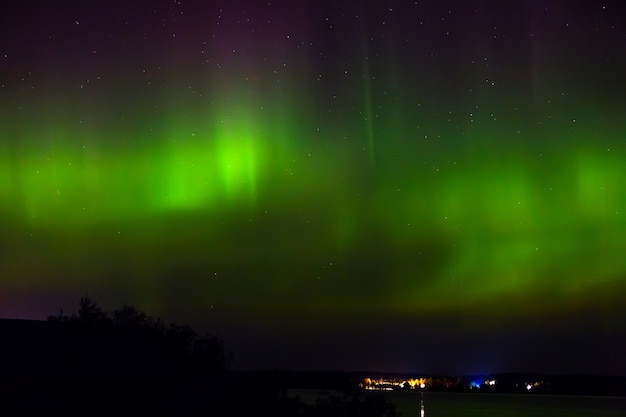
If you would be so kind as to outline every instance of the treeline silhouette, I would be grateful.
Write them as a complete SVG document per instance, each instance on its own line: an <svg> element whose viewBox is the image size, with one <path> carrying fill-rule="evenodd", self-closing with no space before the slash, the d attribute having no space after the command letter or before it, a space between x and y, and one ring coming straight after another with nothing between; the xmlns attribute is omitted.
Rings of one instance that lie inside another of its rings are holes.
<svg viewBox="0 0 626 417"><path fill-rule="evenodd" d="M0 355L5 360L0 370L0 390L3 400L0 406L6 415L88 416L135 415L164 416L213 416L236 417L249 415L280 417L294 416L307 417L333 416L338 417L397 417L396 409L381 396L356 389L345 374L278 371L235 371L231 369L233 357L220 338L209 334L200 335L189 326L163 322L127 305L109 313L88 297L81 297L77 313L69 315L60 314L49 316L46 321L0 320L0 334L3 338ZM290 388L328 388L318 386L320 379L336 390L305 399L287 393Z"/></svg>
<svg viewBox="0 0 626 417"><path fill-rule="evenodd" d="M133 345L145 347L146 351L136 353L144 355L152 353L155 367L166 362L169 366L168 372L177 372L210 373L229 369L234 359L233 353L226 350L223 341L218 337L208 334L200 335L188 325L180 325L172 322L167 325L161 318L154 318L130 305L124 305L111 313L104 310L91 298L85 296L80 298L78 311L70 316L64 315L62 310L58 315L52 315L47 318L49 322L74 324L83 327L83 333L87 330L95 331L126 342L126 348L131 349ZM110 351L99 352L107 356L123 354L133 352L114 349ZM94 350L99 346L93 346ZM161 365L161 371L165 370Z"/></svg>

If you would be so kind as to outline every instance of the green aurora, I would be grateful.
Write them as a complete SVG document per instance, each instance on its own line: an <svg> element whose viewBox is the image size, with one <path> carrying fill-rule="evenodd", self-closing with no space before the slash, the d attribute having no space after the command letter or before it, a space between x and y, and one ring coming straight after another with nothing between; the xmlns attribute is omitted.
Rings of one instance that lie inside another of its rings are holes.
<svg viewBox="0 0 626 417"><path fill-rule="evenodd" d="M278 307L291 308L295 300L303 308L323 305L332 309L358 309L373 306L402 311L448 311L474 305L497 303L506 312L510 300L551 297L536 306L542 310L584 300L589 291L623 279L626 269L626 210L624 149L590 145L588 132L573 130L560 138L564 145L545 154L521 146L520 134L501 126L490 129L504 132L499 140L509 143L492 152L460 152L398 155L392 143L401 135L390 126L377 134L388 142L377 146L373 162L369 155L369 137L354 137L346 146L361 149L356 154L316 139L316 133L299 126L277 126L266 121L262 110L245 105L205 126L173 125L141 146L106 145L105 133L123 135L123 132L77 132L52 125L60 140L40 128L31 133L48 147L15 146L0 153L0 195L5 221L17 243L9 246L16 256L5 257L0 274L22 284L25 278L46 281L45 271L70 275L69 286L82 276L113 273L141 278L123 283L128 290L140 292L184 265L190 275L227 277L229 284L197 283L195 309L206 303L205 292L241 291L260 294ZM238 288L236 275L250 275L263 284ZM343 297L353 284L367 290L348 301ZM431 140L461 142L465 133L459 132ZM477 143L482 133L480 127L466 140ZM428 142L427 134L407 140ZM158 291L151 303L160 304ZM510 314L520 306L509 304ZM213 294L211 304L220 304Z"/></svg>

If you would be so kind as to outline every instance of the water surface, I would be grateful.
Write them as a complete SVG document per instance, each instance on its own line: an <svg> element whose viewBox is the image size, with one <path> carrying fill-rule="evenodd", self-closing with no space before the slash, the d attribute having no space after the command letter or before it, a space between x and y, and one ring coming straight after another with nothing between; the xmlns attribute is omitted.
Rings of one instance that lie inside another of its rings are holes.
<svg viewBox="0 0 626 417"><path fill-rule="evenodd" d="M616 397L572 396L550 395L512 394L453 393L431 392L417 393L413 392L385 392L383 395L394 404L404 417L454 417L459 416L470 417L474 416L513 417L531 416L544 417L575 417L579 416L600 417L607 417L626 416L626 398Z"/></svg>
<svg viewBox="0 0 626 417"><path fill-rule="evenodd" d="M439 392L386 392L382 391L381 394L400 411L402 417L564 417L626 417L626 397L578 396L553 395L513 394L459 393ZM291 390L290 395L299 395L304 402L314 402L319 392L315 390Z"/></svg>

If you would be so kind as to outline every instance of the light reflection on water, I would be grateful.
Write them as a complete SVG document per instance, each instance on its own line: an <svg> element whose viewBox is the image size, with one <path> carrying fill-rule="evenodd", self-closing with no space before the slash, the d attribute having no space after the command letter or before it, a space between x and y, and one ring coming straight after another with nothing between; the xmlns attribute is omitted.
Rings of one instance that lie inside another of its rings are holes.
<svg viewBox="0 0 626 417"><path fill-rule="evenodd" d="M428 410L428 417L483 417L487 416L506 417L525 417L529 416L542 417L626 417L626 397L607 397L551 395L453 393L441 392L386 392L382 394L388 401L394 404L403 417L419 416L424 417Z"/></svg>
<svg viewBox="0 0 626 417"><path fill-rule="evenodd" d="M554 395L518 394L453 393L447 392L418 392L380 391L376 393L383 395L387 401L395 405L397 411L401 413L401 417L425 417L428 410L428 417L525 417L529 416L540 417L626 417L626 397L574 396ZM319 390L290 390L288 395L292 396L299 395L304 402L314 403L320 392Z"/></svg>

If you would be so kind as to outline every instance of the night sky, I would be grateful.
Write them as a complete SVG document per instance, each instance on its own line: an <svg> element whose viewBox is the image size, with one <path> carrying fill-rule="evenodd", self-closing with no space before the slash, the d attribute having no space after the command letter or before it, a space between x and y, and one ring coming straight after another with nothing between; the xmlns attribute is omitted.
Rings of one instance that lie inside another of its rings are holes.
<svg viewBox="0 0 626 417"><path fill-rule="evenodd" d="M75 312L80 296L87 294L111 311L125 303L157 316L218 334L235 353L235 368L345 369L459 374L513 371L532 372L626 374L626 137L626 7L622 1L357 1L353 0L95 1L13 1L0 5L0 317L43 319L60 311Z"/></svg>

